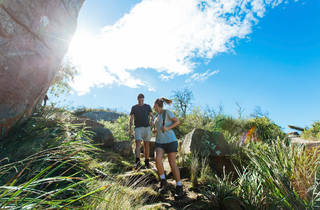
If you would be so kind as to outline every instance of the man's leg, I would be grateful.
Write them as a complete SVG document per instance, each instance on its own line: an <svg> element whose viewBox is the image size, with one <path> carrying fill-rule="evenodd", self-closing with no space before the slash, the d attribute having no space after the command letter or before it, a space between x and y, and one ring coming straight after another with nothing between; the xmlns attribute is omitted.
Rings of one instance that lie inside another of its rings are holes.
<svg viewBox="0 0 320 210"><path fill-rule="evenodd" d="M139 169L141 167L140 160L140 156L142 140L142 128L138 127L139 128L135 128L135 132L136 146L135 150L136 164L136 169Z"/></svg>
<svg viewBox="0 0 320 210"><path fill-rule="evenodd" d="M145 162L146 168L147 168L151 167L149 165L149 155L150 147L150 143L149 141L145 141L143 142L144 148L144 152Z"/></svg>
<svg viewBox="0 0 320 210"><path fill-rule="evenodd" d="M136 164L135 168L138 169L141 167L140 158L141 144L142 140L136 140L135 156L136 158Z"/></svg>
<svg viewBox="0 0 320 210"><path fill-rule="evenodd" d="M135 156L137 159L140 159L141 145L142 140L136 140Z"/></svg>
<svg viewBox="0 0 320 210"><path fill-rule="evenodd" d="M144 150L145 164L146 168L150 168L149 162L150 150L150 145L151 135L151 131L150 127L146 127L144 130L144 136L143 134L144 140Z"/></svg>

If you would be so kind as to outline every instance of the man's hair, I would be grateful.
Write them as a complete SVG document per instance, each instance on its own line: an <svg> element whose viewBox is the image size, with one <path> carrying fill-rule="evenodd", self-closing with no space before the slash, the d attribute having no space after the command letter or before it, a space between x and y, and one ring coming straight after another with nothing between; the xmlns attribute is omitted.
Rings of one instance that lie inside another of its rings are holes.
<svg viewBox="0 0 320 210"><path fill-rule="evenodd" d="M144 98L144 95L141 93L140 93L137 98L139 99L140 98Z"/></svg>

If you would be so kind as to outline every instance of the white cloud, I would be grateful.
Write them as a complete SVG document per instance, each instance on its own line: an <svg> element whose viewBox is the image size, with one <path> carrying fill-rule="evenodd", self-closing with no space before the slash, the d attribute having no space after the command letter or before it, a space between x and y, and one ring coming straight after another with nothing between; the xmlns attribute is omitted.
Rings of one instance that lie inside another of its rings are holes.
<svg viewBox="0 0 320 210"><path fill-rule="evenodd" d="M184 82L189 83L196 81L201 81L201 82L206 80L210 77L214 75L219 73L219 70L212 71L208 70L206 72L202 73L195 73Z"/></svg>
<svg viewBox="0 0 320 210"><path fill-rule="evenodd" d="M166 80L178 75L192 74L195 70L196 64L194 58L210 59L219 53L226 52L234 47L234 38L246 38L251 32L252 26L258 22L257 18L263 17L267 7L275 7L284 1L281 0L164 0L143 0L113 25L105 27L99 36L88 35L79 31L70 48L70 53L80 66L80 74L76 79L72 86L80 95L89 92L91 87L117 84L135 88L143 86L148 86L147 82L134 77L131 73L139 68L152 69L161 73L160 79Z"/></svg>
<svg viewBox="0 0 320 210"><path fill-rule="evenodd" d="M175 75L173 74L168 75L162 74L161 73L160 78L161 80L166 81L174 78Z"/></svg>

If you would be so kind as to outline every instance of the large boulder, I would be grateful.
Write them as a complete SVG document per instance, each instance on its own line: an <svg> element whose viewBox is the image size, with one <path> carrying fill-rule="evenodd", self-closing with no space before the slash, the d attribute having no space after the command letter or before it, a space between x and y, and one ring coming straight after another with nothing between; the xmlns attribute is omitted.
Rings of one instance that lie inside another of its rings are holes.
<svg viewBox="0 0 320 210"><path fill-rule="evenodd" d="M79 118L73 121L74 124L81 124L85 125L88 129L94 133L93 138L92 138L95 144L99 144L100 145L104 148L111 148L114 146L114 142L115 140L111 131L103 126L103 125L95 121L91 120L87 118Z"/></svg>
<svg viewBox="0 0 320 210"><path fill-rule="evenodd" d="M205 130L197 128L193 129L190 133L186 135L182 143L181 148L183 153L186 154L193 152L191 153L196 153L201 156L223 156L230 155L231 153L231 147L226 141L223 134L219 132L212 132Z"/></svg>
<svg viewBox="0 0 320 210"><path fill-rule="evenodd" d="M1 0L0 3L0 138L5 135L10 128L15 125L18 121L26 119L32 112L36 104L42 100L46 93L58 70L62 60L68 48L69 43L75 31L77 22L78 14L84 0Z"/></svg>
<svg viewBox="0 0 320 210"><path fill-rule="evenodd" d="M118 141L114 142L113 148L114 152L118 153L119 154L124 157L131 157L129 156L133 155L132 142L130 141Z"/></svg>
<svg viewBox="0 0 320 210"><path fill-rule="evenodd" d="M185 137L182 143L181 147L182 153L187 154L191 153L196 154L201 158L207 158L210 166L219 176L223 176L224 170L228 173L232 173L233 176L236 176L236 172L234 166L238 164L231 159L232 150L231 146L227 142L222 133L218 132L212 132L198 128L193 130L188 134Z"/></svg>

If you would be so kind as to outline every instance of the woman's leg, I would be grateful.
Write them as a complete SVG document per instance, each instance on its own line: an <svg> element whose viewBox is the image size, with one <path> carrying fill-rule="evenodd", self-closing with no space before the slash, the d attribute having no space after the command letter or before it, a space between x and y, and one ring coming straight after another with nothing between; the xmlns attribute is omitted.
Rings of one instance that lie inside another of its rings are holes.
<svg viewBox="0 0 320 210"><path fill-rule="evenodd" d="M180 174L179 169L176 163L176 152L172 152L168 154L168 158L171 169L174 177L176 181L176 182L180 181Z"/></svg>
<svg viewBox="0 0 320 210"><path fill-rule="evenodd" d="M163 162L163 158L164 150L162 148L158 147L156 149L156 165L159 175L165 174L164 173L163 163L162 160Z"/></svg>

